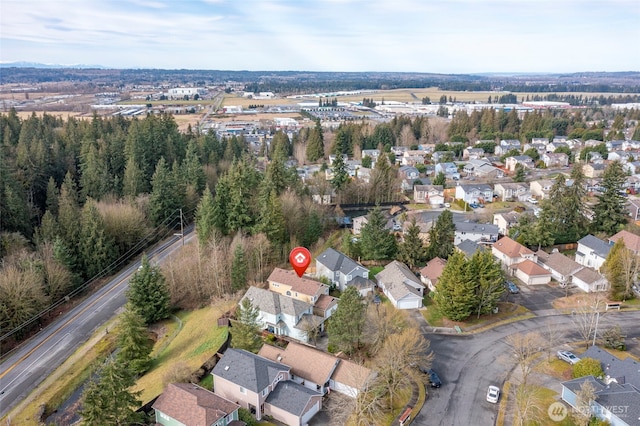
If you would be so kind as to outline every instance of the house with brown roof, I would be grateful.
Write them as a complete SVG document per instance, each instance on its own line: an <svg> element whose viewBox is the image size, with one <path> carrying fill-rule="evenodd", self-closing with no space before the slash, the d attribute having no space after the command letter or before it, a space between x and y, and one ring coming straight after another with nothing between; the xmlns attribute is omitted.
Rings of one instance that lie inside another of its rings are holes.
<svg viewBox="0 0 640 426"><path fill-rule="evenodd" d="M572 276L584 267L560 252L556 252L549 254L540 249L536 253L539 264L550 272L553 279L566 285L571 283Z"/></svg>
<svg viewBox="0 0 640 426"><path fill-rule="evenodd" d="M267 344L263 345L258 354L259 355L276 362L282 363L291 367L291 380L324 395L329 391L329 382L339 363L340 359L330 354L302 344L291 342L284 349L279 347L273 346Z"/></svg>
<svg viewBox="0 0 640 426"><path fill-rule="evenodd" d="M166 426L180 425L229 426L235 421L239 424L245 424L238 421L238 410L240 406L196 384L190 383L170 383L154 403L152 407L155 411L155 423Z"/></svg>
<svg viewBox="0 0 640 426"><path fill-rule="evenodd" d="M279 421L291 426L301 426L307 424L314 415L322 408L322 394L291 380L291 367L244 350L229 348L211 372L214 378L214 393L232 401L236 401L242 407L249 410L259 420L268 415Z"/></svg>
<svg viewBox="0 0 640 426"><path fill-rule="evenodd" d="M515 276L527 285L531 285L548 284L551 280L551 273L533 261L528 259L526 259L515 266Z"/></svg>
<svg viewBox="0 0 640 426"><path fill-rule="evenodd" d="M299 300L312 304L316 303L321 295L329 295L329 287L318 281L310 279L304 276L300 278L294 271L277 268L274 269L267 279L269 290Z"/></svg>
<svg viewBox="0 0 640 426"><path fill-rule="evenodd" d="M612 245L620 239L624 240L625 247L630 250L636 255L640 254L640 236L637 235L625 230L622 230L609 238L609 243Z"/></svg>
<svg viewBox="0 0 640 426"><path fill-rule="evenodd" d="M398 309L417 309L423 306L422 301L425 286L422 283L416 276L404 263L394 260L375 276L379 286L394 306Z"/></svg>
<svg viewBox="0 0 640 426"><path fill-rule="evenodd" d="M341 359L330 380L330 389L337 392L354 398L371 383L376 376L376 372L362 365L349 360Z"/></svg>
<svg viewBox="0 0 640 426"><path fill-rule="evenodd" d="M520 263L525 260L529 260L535 263L536 259L535 253L531 250L512 239L505 236L492 245L492 253L501 263L506 271L512 276L515 272L515 265Z"/></svg>
<svg viewBox="0 0 640 426"><path fill-rule="evenodd" d="M436 257L429 261L420 271L420 276L422 283L428 287L430 291L436 291L437 282L443 271L447 261L438 257Z"/></svg>

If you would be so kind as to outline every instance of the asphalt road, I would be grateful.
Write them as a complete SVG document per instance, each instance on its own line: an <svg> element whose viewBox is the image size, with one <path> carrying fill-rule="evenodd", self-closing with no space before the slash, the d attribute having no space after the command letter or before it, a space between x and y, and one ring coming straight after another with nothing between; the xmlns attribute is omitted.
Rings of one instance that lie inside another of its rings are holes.
<svg viewBox="0 0 640 426"><path fill-rule="evenodd" d="M0 364L0 417L4 417L10 409L24 399L80 346L87 341L96 330L110 320L126 302L125 292L127 288L129 278L137 269L139 262L120 273L94 294L90 295L78 306L45 328ZM152 262L158 262L181 247L183 243L180 238L175 236L147 253ZM195 234L185 235L185 242L192 238Z"/></svg>
<svg viewBox="0 0 640 426"><path fill-rule="evenodd" d="M431 341L431 347L435 354L434 368L444 383L440 389L428 389L429 396L423 408L412 424L418 425L465 426L472 425L477 426L494 425L498 412L498 404L492 404L486 401L486 393L489 385L495 385L502 388L506 379L515 365L509 353L505 338L511 334L545 328L550 322L560 335L558 349L562 348L564 344L580 340L568 315L556 315L545 317L539 317L500 326L478 334L461 336L425 333L425 337ZM629 339L639 336L640 311L626 312L610 311L600 317L600 327L606 327L619 323Z"/></svg>

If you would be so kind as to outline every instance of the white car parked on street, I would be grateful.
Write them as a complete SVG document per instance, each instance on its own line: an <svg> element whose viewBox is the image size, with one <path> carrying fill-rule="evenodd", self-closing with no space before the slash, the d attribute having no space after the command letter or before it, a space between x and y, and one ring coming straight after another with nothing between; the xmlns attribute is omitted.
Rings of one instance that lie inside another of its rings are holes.
<svg viewBox="0 0 640 426"><path fill-rule="evenodd" d="M489 386L486 398L488 402L493 403L497 403L499 399L500 394L500 390L498 387L491 385L493 386Z"/></svg>

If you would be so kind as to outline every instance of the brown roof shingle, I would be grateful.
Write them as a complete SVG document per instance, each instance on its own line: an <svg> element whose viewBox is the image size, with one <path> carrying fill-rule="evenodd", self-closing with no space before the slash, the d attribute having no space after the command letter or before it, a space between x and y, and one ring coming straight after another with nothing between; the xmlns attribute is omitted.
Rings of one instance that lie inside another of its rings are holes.
<svg viewBox="0 0 640 426"><path fill-rule="evenodd" d="M291 372L295 375L311 381L311 382L322 385L329 380L337 364L340 360L335 356L301 344L290 342L285 349L275 347L265 344L257 354L266 358L286 365L291 367Z"/></svg>
<svg viewBox="0 0 640 426"><path fill-rule="evenodd" d="M299 293L311 296L315 296L319 293L324 293L323 287L327 287L325 285L317 281L302 277L299 277L293 270L286 270L279 268L274 268L267 280L270 283L278 283L291 286L292 290Z"/></svg>
<svg viewBox="0 0 640 426"><path fill-rule="evenodd" d="M625 247L636 253L640 253L640 236L637 235L625 230L622 230L609 238L609 241L616 242L620 239L623 239Z"/></svg>
<svg viewBox="0 0 640 426"><path fill-rule="evenodd" d="M534 254L534 252L512 239L508 237L504 237L495 242L492 247L508 256L510 258L515 258L519 257L523 255L530 255Z"/></svg>
<svg viewBox="0 0 640 426"><path fill-rule="evenodd" d="M335 382L342 383L356 389L361 390L373 374L372 370L359 364L346 360L341 360L332 377Z"/></svg>
<svg viewBox="0 0 640 426"><path fill-rule="evenodd" d="M530 260L527 259L517 264L517 268L524 273L529 276L538 276L545 275L550 276L551 274L549 271Z"/></svg>
<svg viewBox="0 0 640 426"><path fill-rule="evenodd" d="M172 383L167 386L165 390L155 402L153 408L186 425L210 425L238 409L240 406L217 395L210 391L195 384L189 383Z"/></svg>
<svg viewBox="0 0 640 426"><path fill-rule="evenodd" d="M446 265L446 260L436 257L429 261L426 266L420 269L420 274L425 277L431 280L434 286L441 275Z"/></svg>

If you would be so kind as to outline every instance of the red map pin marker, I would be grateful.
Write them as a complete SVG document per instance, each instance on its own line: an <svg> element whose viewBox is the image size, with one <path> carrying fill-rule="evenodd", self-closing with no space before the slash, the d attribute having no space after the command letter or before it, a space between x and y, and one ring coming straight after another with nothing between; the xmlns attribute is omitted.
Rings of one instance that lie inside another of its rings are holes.
<svg viewBox="0 0 640 426"><path fill-rule="evenodd" d="M311 255L308 249L301 247L297 247L291 250L289 257L289 260L293 268L299 277L303 275L310 263L311 259Z"/></svg>

